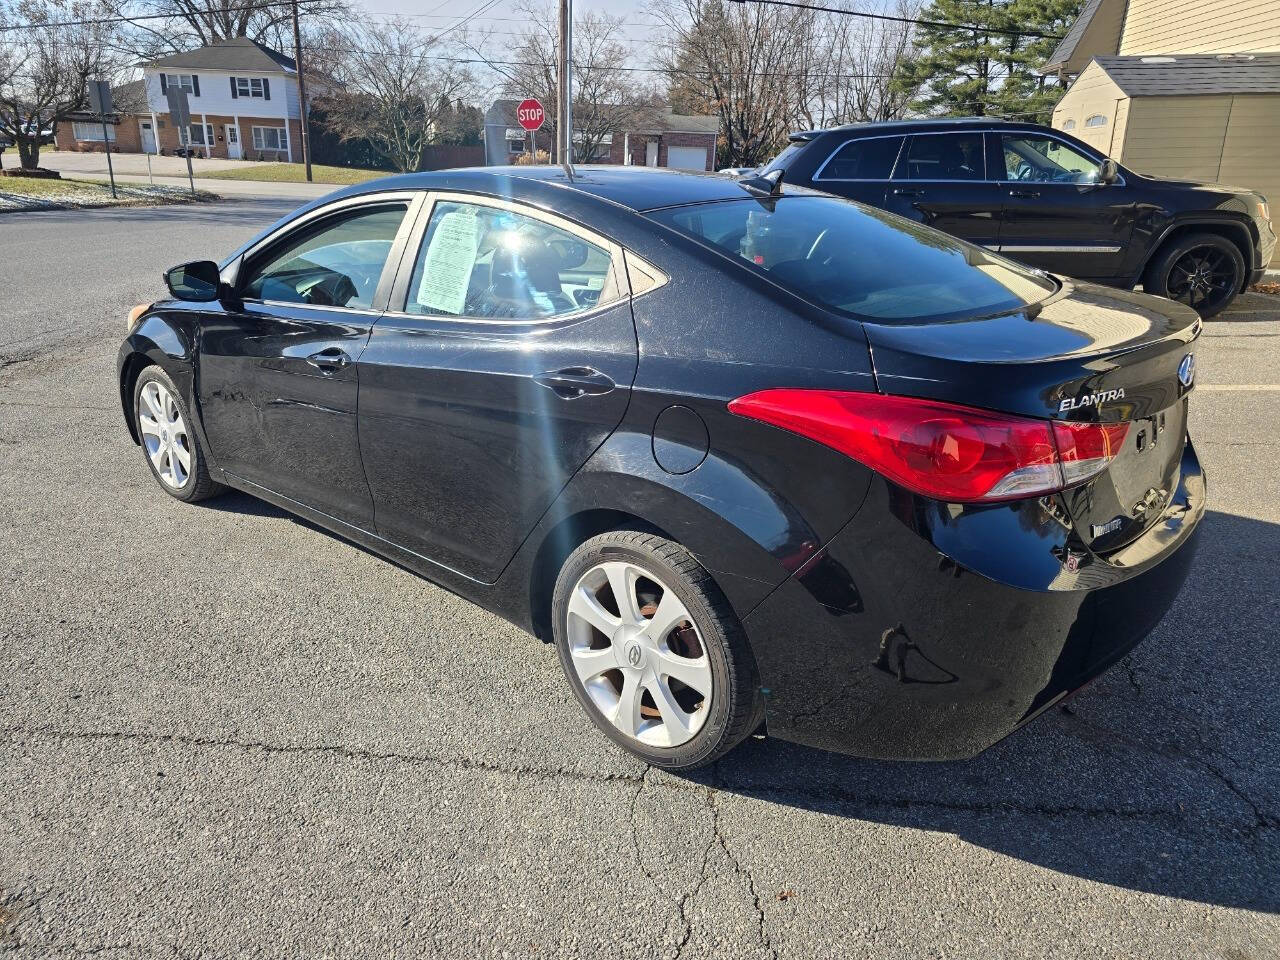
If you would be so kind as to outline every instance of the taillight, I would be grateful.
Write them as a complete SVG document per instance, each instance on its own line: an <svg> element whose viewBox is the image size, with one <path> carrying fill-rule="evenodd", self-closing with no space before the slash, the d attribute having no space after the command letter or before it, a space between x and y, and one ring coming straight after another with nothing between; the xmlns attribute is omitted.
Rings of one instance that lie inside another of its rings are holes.
<svg viewBox="0 0 1280 960"><path fill-rule="evenodd" d="M932 400L853 392L782 388L765 390L730 401L729 411L786 429L827 445L863 463L902 486L929 497L949 502L998 501L1052 493L1102 472L1122 445L1129 424L1087 424L1033 419L975 409Z"/></svg>

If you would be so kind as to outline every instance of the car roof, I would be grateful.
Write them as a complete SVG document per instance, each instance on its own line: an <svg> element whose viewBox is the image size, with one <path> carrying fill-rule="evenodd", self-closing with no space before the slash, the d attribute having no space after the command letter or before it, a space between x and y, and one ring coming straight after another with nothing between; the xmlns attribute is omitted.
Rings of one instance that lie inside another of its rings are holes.
<svg viewBox="0 0 1280 960"><path fill-rule="evenodd" d="M967 127L991 125L1033 127L1039 125L1033 124L1013 124L1001 118L987 116L969 117L925 118L903 120L853 123L792 133L789 137L793 142L810 140L822 135L837 132L873 134L878 132L899 133L954 128L962 129Z"/></svg>
<svg viewBox="0 0 1280 960"><path fill-rule="evenodd" d="M638 212L670 206L750 197L740 180L723 175L637 166L579 166L571 179L560 166L548 165L466 168L398 175L367 182L340 192L340 196L355 196L394 189L435 190L452 190L481 193L535 202L553 203L567 192L589 196Z"/></svg>

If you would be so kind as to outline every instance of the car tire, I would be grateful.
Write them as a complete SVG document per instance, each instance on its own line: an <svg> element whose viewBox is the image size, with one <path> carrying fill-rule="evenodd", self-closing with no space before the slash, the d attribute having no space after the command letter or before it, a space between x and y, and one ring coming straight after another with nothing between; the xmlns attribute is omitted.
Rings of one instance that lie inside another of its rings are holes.
<svg viewBox="0 0 1280 960"><path fill-rule="evenodd" d="M194 429L194 423L179 390L160 366L152 365L143 369L136 380L133 393L133 417L140 444L149 467L158 484L167 494L185 502L194 502L210 498L224 491L225 487L213 480L208 471L206 458Z"/></svg>
<svg viewBox="0 0 1280 960"><path fill-rule="evenodd" d="M1195 233L1178 238L1158 253L1144 274L1144 291L1192 306L1205 319L1216 315L1228 307L1240 290L1245 277L1246 267L1243 256L1235 244L1217 234Z"/></svg>
<svg viewBox="0 0 1280 960"><path fill-rule="evenodd" d="M740 623L713 578L685 548L662 536L638 530L615 530L594 537L580 545L565 561L556 582L552 604L555 641L564 673L589 716L615 743L652 765L671 770L690 770L717 760L759 727L763 719L763 704L755 663ZM618 583L628 600L619 603L614 589Z"/></svg>

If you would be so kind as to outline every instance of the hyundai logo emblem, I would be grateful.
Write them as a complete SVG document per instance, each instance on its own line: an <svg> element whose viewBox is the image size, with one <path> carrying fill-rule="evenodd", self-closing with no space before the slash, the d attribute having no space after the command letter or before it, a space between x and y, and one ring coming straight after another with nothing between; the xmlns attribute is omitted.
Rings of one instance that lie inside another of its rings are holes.
<svg viewBox="0 0 1280 960"><path fill-rule="evenodd" d="M1195 372L1195 359L1193 354L1188 353L1182 360L1178 369L1178 376L1179 380L1184 387L1190 388L1194 380Z"/></svg>
<svg viewBox="0 0 1280 960"><path fill-rule="evenodd" d="M642 658L642 652L639 645L633 645L627 652L627 658L632 667L638 667Z"/></svg>

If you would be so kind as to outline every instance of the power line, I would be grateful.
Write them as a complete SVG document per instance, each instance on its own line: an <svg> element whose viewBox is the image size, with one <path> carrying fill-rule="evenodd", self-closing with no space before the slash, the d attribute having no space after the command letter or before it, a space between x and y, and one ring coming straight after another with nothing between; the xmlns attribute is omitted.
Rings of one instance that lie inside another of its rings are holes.
<svg viewBox="0 0 1280 960"><path fill-rule="evenodd" d="M749 2L844 15L884 21L999 35L1043 39L1061 40L1063 36L1042 33L1033 31L1008 29L951 23L946 22L863 12L803 3L792 0L729 0L735 3L744 4Z"/></svg>
<svg viewBox="0 0 1280 960"><path fill-rule="evenodd" d="M183 18L176 14L154 14L150 15L125 16L49 22L37 22L21 24L0 25L0 32L61 27L99 25L119 23L134 23L153 20L171 20ZM291 0L268 0L244 5L206 8L200 11L198 15L221 13L240 13L268 8L292 6ZM300 5L323 3L327 0L298 0Z"/></svg>

